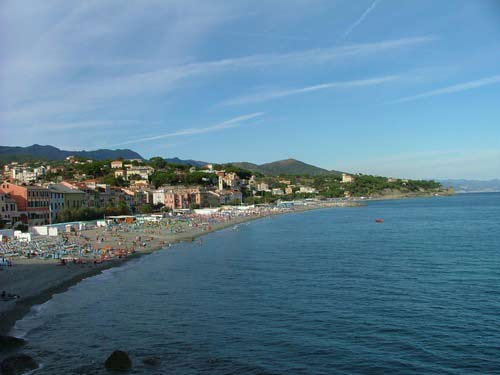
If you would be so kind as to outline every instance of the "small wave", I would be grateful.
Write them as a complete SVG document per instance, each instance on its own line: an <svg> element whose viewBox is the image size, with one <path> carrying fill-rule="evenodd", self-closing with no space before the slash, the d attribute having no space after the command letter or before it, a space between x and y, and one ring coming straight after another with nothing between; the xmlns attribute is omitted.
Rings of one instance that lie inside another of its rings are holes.
<svg viewBox="0 0 500 375"><path fill-rule="evenodd" d="M47 308L50 300L42 304L32 306L30 312L26 315L20 320L16 321L14 325L9 334L12 336L19 338L25 338L29 332L43 324L43 321L40 321L40 316Z"/></svg>
<svg viewBox="0 0 500 375"><path fill-rule="evenodd" d="M45 367L43 363L39 363L37 368L33 370L29 371L23 374L28 375L33 374L40 370L41 370Z"/></svg>

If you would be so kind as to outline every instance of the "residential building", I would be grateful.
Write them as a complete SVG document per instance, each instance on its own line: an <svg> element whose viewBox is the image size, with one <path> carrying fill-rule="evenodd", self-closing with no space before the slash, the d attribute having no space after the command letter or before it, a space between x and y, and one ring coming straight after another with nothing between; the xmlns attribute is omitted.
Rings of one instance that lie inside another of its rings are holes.
<svg viewBox="0 0 500 375"><path fill-rule="evenodd" d="M9 196L11 195L0 190L0 218L4 223L15 224L19 219L19 215L16 201Z"/></svg>
<svg viewBox="0 0 500 375"><path fill-rule="evenodd" d="M341 183L353 183L355 179L353 176L345 173L342 174L342 179Z"/></svg>
<svg viewBox="0 0 500 375"><path fill-rule="evenodd" d="M299 189L299 193L314 194L318 193L316 192L318 191L314 188L313 187L301 186Z"/></svg>
<svg viewBox="0 0 500 375"><path fill-rule="evenodd" d="M42 177L46 174L46 167L42 166L34 168L24 165L26 166L16 166L10 169L10 174L11 178L17 182L22 183L28 184L36 181Z"/></svg>
<svg viewBox="0 0 500 375"><path fill-rule="evenodd" d="M237 190L226 190L218 192L220 199L220 204L224 205L231 204L238 204L238 205L242 203L243 197L241 191Z"/></svg>
<svg viewBox="0 0 500 375"><path fill-rule="evenodd" d="M218 190L222 190L226 187L230 188L231 189L236 190L238 189L240 185L240 181L239 177L236 173L232 172L227 173L224 171L219 171L217 172L218 178Z"/></svg>
<svg viewBox="0 0 500 375"><path fill-rule="evenodd" d="M114 177L116 178L120 177L126 180L127 178L127 170L125 169L118 169L114 171Z"/></svg>
<svg viewBox="0 0 500 375"><path fill-rule="evenodd" d="M269 185L266 183L262 182L257 184L257 191L260 191L265 192L270 191L269 189Z"/></svg>
<svg viewBox="0 0 500 375"><path fill-rule="evenodd" d="M148 193L142 190L130 189L122 189L123 195L125 202L130 209L134 212L135 212L136 208L148 203Z"/></svg>
<svg viewBox="0 0 500 375"><path fill-rule="evenodd" d="M158 189L160 190L153 191L152 194L152 201L153 205L157 205L160 204L164 205L165 203L165 190L163 189Z"/></svg>
<svg viewBox="0 0 500 375"><path fill-rule="evenodd" d="M76 210L87 206L86 197L86 192L76 189L67 187L65 184L52 184L47 187L50 193L50 214L51 222L55 222L57 219L57 215L60 210L65 209L69 209Z"/></svg>
<svg viewBox="0 0 500 375"><path fill-rule="evenodd" d="M172 209L200 208L211 207L215 207L219 206L219 195L214 192L202 187L190 187L177 186L173 187L165 187L163 190L164 204L166 208Z"/></svg>
<svg viewBox="0 0 500 375"><path fill-rule="evenodd" d="M131 167L127 169L126 173L127 179L134 175L138 175L141 179L148 180L149 176L153 174L155 169L149 166L131 166Z"/></svg>
<svg viewBox="0 0 500 375"><path fill-rule="evenodd" d="M282 189L278 188L274 188L271 191L273 196L274 195L284 195L284 191Z"/></svg>
<svg viewBox="0 0 500 375"><path fill-rule="evenodd" d="M114 169L122 169L123 167L123 161L119 160L116 160L111 162L111 168Z"/></svg>
<svg viewBox="0 0 500 375"><path fill-rule="evenodd" d="M12 199L16 202L20 220L29 226L49 224L50 218L49 212L50 206L50 194L48 189L38 186L22 186L13 184L9 182L3 182L0 189L9 194Z"/></svg>

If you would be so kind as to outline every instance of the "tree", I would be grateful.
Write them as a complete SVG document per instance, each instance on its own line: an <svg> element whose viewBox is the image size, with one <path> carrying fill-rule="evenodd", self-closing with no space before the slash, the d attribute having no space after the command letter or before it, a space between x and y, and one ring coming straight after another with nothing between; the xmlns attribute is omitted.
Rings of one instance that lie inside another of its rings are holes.
<svg viewBox="0 0 500 375"><path fill-rule="evenodd" d="M173 183L177 181L177 177L174 173L170 172L166 173L168 172L157 171L150 176L151 183L158 189L159 187L164 185L168 183Z"/></svg>
<svg viewBox="0 0 500 375"><path fill-rule="evenodd" d="M145 204L140 207L139 208L139 212L143 214L147 214L152 212L152 206L149 204Z"/></svg>
<svg viewBox="0 0 500 375"><path fill-rule="evenodd" d="M161 157L153 157L149 159L149 163L148 164L152 167L156 169L154 170L159 170L163 169L167 166L167 162Z"/></svg>

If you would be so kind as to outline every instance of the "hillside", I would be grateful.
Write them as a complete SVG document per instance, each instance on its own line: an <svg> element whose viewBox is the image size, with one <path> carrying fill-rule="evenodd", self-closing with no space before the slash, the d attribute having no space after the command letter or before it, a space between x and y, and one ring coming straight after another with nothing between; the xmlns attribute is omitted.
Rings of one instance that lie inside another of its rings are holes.
<svg viewBox="0 0 500 375"><path fill-rule="evenodd" d="M61 150L53 146L46 146L36 144L26 147L20 147L0 146L0 162L9 162L16 161L21 162L33 160L62 160L71 155L78 156L85 158L96 160L116 159L121 157L125 159L143 159L141 155L129 149L116 149L118 150L101 149L93 151L73 151Z"/></svg>
<svg viewBox="0 0 500 375"><path fill-rule="evenodd" d="M311 165L295 159L287 159L259 165L246 162L236 162L231 164L252 171L261 173L265 175L281 175L279 174L288 175L307 175L314 176L326 174L336 174L341 173L336 171L329 171L325 169Z"/></svg>
<svg viewBox="0 0 500 375"><path fill-rule="evenodd" d="M189 159L181 159L177 157L173 157L175 158L165 158L164 160L168 163L177 164L188 165L196 167L200 167L204 166L209 163L201 161Z"/></svg>

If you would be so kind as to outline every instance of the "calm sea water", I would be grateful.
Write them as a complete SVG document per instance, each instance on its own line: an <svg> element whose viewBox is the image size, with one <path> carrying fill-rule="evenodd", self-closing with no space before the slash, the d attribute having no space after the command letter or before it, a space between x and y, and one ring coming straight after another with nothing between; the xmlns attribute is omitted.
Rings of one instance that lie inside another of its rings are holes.
<svg viewBox="0 0 500 375"><path fill-rule="evenodd" d="M128 350L134 362L134 373L205 374L483 374L500 373L500 194L474 194L443 198L374 202L363 208L332 209L288 215L257 221L206 236L202 243L180 244L86 280L39 307L16 325L16 332L25 333L29 343L27 350L44 364L41 374L103 373L102 362L115 349ZM151 356L161 358L160 367L148 368L142 364L143 358ZM373 222L378 216L385 219L384 225Z"/></svg>

